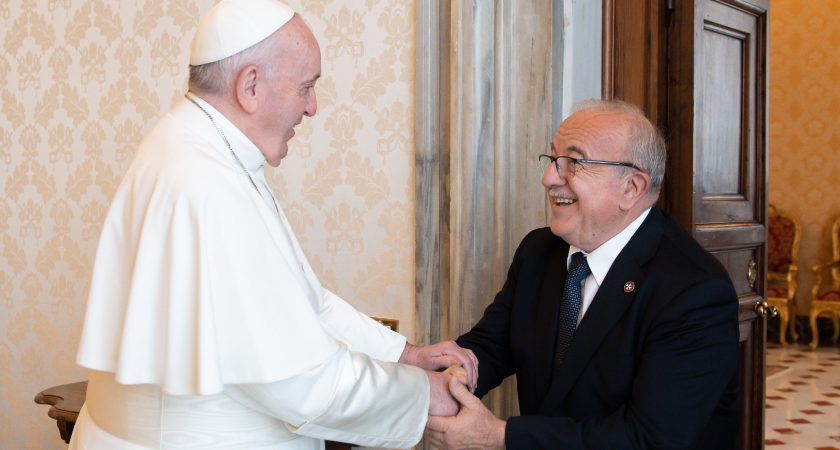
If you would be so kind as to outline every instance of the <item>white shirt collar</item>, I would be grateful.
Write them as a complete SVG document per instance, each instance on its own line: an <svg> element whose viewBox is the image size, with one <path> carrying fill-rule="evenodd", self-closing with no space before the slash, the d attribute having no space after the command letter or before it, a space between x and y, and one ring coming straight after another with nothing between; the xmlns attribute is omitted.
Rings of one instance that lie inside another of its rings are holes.
<svg viewBox="0 0 840 450"><path fill-rule="evenodd" d="M602 282L614 261L641 225L650 212L651 208L648 208L637 218L622 231L588 254L577 248L570 245L569 252L567 258L567 267L573 253L578 252L583 252L591 271L591 276L593 276L599 286Z"/></svg>
<svg viewBox="0 0 840 450"><path fill-rule="evenodd" d="M207 113L211 115L215 123L227 139L230 144L232 150L237 156L247 170L253 174L261 174L263 170L266 160L264 156L257 146L237 127L219 111L210 104L191 91L188 95L204 108ZM223 143L222 147L226 147Z"/></svg>

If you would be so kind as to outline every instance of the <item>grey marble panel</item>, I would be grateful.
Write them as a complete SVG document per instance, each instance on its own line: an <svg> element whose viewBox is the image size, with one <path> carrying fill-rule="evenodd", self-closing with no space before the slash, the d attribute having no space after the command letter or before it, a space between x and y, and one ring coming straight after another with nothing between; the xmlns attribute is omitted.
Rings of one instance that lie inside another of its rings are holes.
<svg viewBox="0 0 840 450"><path fill-rule="evenodd" d="M416 124L417 266L416 326L418 342L432 342L452 338L469 329L479 318L502 284L517 244L529 230L545 225L545 201L537 155L545 152L553 132L554 107L563 87L558 85L557 61L563 56L553 45L563 41L553 20L562 20L562 0L490 1L485 0L421 1L417 1L417 120ZM515 389L509 382L485 401L502 417L516 413Z"/></svg>

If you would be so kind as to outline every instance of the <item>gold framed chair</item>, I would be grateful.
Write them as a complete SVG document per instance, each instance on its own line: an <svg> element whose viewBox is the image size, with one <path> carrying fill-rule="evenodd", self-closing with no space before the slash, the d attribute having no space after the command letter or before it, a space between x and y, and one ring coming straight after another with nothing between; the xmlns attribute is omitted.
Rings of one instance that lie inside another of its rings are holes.
<svg viewBox="0 0 840 450"><path fill-rule="evenodd" d="M833 223L832 230L833 259L828 262L813 265L812 270L816 276L811 292L812 296L809 317L809 321L812 337L809 347L812 351L818 346L819 338L816 319L820 315L832 315L834 328L833 341L836 345L840 331L840 216ZM826 276L828 272L831 276Z"/></svg>
<svg viewBox="0 0 840 450"><path fill-rule="evenodd" d="M789 326L791 336L795 342L797 338L795 330L796 308L795 296L797 287L798 262L801 234L801 228L799 222L791 216L780 211L774 205L769 205L768 232L768 272L767 303L779 311L780 322L779 335L781 345L786 346L786 331Z"/></svg>

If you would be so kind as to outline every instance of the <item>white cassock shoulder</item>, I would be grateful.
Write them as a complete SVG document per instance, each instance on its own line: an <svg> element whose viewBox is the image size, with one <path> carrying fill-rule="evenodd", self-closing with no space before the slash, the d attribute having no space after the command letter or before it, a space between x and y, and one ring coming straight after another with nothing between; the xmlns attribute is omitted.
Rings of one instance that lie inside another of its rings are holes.
<svg viewBox="0 0 840 450"><path fill-rule="evenodd" d="M340 346L322 327L318 316L325 293L300 253L293 235L260 201L249 180L218 152L201 150L214 144L200 141L205 137L192 135L173 140L172 135L183 136L171 121L164 120L144 141L114 197L100 238L77 362L87 368L114 373L121 384L156 384L169 394L196 395L222 392L225 384L266 383L289 378L323 364Z"/></svg>

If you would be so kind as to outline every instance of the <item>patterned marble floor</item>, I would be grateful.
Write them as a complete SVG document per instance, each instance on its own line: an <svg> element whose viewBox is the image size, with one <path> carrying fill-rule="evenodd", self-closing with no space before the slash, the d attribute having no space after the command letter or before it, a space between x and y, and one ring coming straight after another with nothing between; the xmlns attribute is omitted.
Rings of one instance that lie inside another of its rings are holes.
<svg viewBox="0 0 840 450"><path fill-rule="evenodd" d="M815 351L809 351L806 346L790 345L786 348L769 348L767 355L768 375L766 389L765 446L769 449L799 449L840 450L840 347L820 347Z"/></svg>

